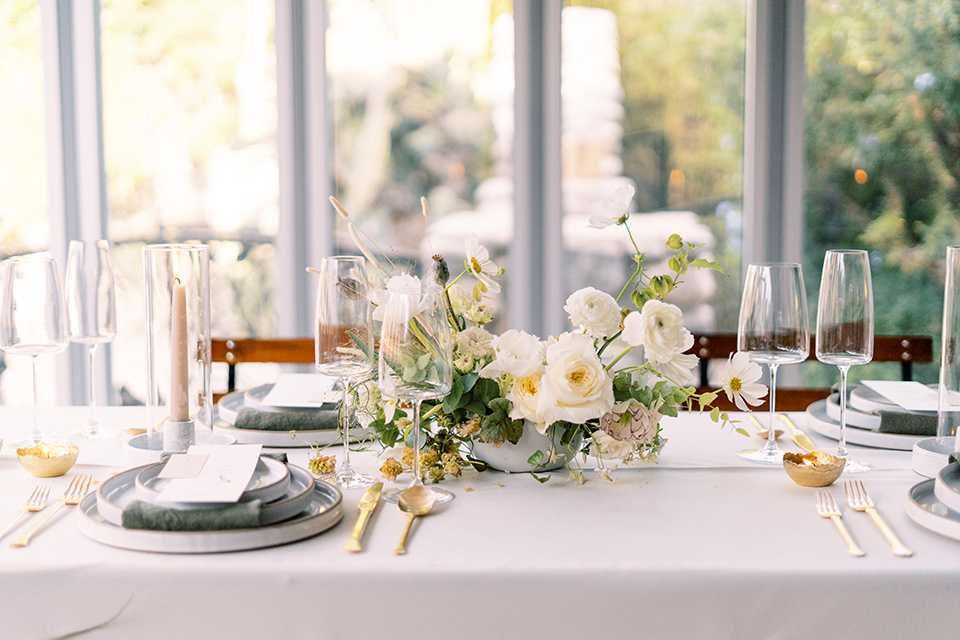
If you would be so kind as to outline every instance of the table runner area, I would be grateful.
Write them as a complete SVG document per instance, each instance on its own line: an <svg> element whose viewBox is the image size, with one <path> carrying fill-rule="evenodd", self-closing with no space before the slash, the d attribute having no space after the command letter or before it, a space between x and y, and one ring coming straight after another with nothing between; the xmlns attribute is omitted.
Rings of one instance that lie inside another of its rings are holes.
<svg viewBox="0 0 960 640"><path fill-rule="evenodd" d="M683 414L662 424L668 441L659 464L614 471L612 484L588 470L586 485L569 484L561 470L542 486L527 474L465 472L462 478L445 484L457 497L415 525L407 557L392 556L405 517L394 506L381 503L367 529L363 554L342 551L356 520L361 491L344 491L344 519L329 532L302 542L265 550L194 556L142 553L112 548L85 538L76 527L76 512L67 512L23 550L0 544L0 625L3 638L144 638L177 637L268 638L546 638L550 637L741 638L952 638L953 609L960 596L960 545L916 526L904 512L908 488L923 479L910 470L910 453L851 447L851 454L875 467L855 477L865 483L885 519L915 555L908 559L895 558L870 517L843 507L843 520L868 556L851 558L832 524L816 515L813 490L796 486L782 470L740 461L737 450L762 441L719 428L705 416ZM12 517L34 485L45 481L58 496L71 476L44 481L29 477L6 446L0 456L0 519ZM80 471L102 481L121 468L118 444L97 444L85 459L82 441ZM51 436L77 429L87 417L85 407L45 407L40 416ZM102 408L102 420L106 427L142 427L144 408ZM9 439L28 430L30 407L0 407L4 436ZM380 463L372 452L350 456L358 470L376 474ZM309 450L289 450L291 464L305 465ZM809 433L820 449L835 452L836 442ZM410 614L419 606L429 613L417 621ZM842 501L842 484L829 488ZM780 446L796 450L787 437ZM803 413L793 418L803 428Z"/></svg>

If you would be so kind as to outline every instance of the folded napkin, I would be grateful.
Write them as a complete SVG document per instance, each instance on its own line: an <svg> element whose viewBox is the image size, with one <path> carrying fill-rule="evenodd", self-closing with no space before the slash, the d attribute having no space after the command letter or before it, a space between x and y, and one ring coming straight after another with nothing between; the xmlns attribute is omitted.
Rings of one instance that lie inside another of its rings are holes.
<svg viewBox="0 0 960 640"><path fill-rule="evenodd" d="M244 407L239 411L233 427L240 429L246 429L272 431L298 431L335 430L338 426L338 409L297 409L285 411L263 411L250 407Z"/></svg>
<svg viewBox="0 0 960 640"><path fill-rule="evenodd" d="M122 526L127 529L134 529L158 531L212 531L254 528L260 526L261 500L257 500L215 507L191 509L177 509L136 500L125 506L122 515Z"/></svg>
<svg viewBox="0 0 960 640"><path fill-rule="evenodd" d="M891 410L879 410L881 422L877 432L916 436L936 436L938 417L935 413L919 413Z"/></svg>

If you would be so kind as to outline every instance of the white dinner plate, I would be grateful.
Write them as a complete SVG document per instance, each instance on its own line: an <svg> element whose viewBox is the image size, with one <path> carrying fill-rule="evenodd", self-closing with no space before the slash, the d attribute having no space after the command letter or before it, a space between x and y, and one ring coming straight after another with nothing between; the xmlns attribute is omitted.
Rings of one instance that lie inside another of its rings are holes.
<svg viewBox="0 0 960 640"><path fill-rule="evenodd" d="M880 415L861 411L852 406L848 400L846 416L848 426L854 426L875 431L879 429L881 422ZM839 392L829 395L826 405L826 410L827 416L839 424L840 405L839 402L840 396Z"/></svg>
<svg viewBox="0 0 960 640"><path fill-rule="evenodd" d="M956 463L950 463L943 467L935 477L934 493L937 499L953 511L960 512L960 464Z"/></svg>
<svg viewBox="0 0 960 640"><path fill-rule="evenodd" d="M102 483L96 493L97 506L100 518L111 525L122 527L122 511L129 503L138 498L135 481L138 475L150 466L162 466L161 462L147 467L139 467L121 472ZM261 508L260 519L262 525L268 525L288 519L296 515L306 508L311 498L310 494L316 484L312 475L300 467L289 465L290 483L284 495L279 499L269 503L264 503ZM189 509L204 509L215 508L222 505L207 503L200 504L178 505Z"/></svg>
<svg viewBox="0 0 960 640"><path fill-rule="evenodd" d="M214 553L264 548L288 543L312 537L334 526L342 518L342 495L339 489L323 482L317 482L307 494L309 499L305 508L295 516L282 522L255 528L218 531L187 532L154 531L126 529L106 521L98 509L97 495L91 493L80 503L78 526L83 533L92 539L105 544L126 549L163 553Z"/></svg>
<svg viewBox="0 0 960 640"><path fill-rule="evenodd" d="M846 443L875 448L908 451L912 451L914 444L927 436L918 436L876 432L856 427L849 424L846 433ZM840 430L839 423L828 416L826 412L826 400L820 400L810 405L806 412L807 425L811 431L838 441L840 437Z"/></svg>
<svg viewBox="0 0 960 640"><path fill-rule="evenodd" d="M268 457L261 457L258 461L253 474L239 501L244 502L258 499L266 503L279 499L286 493L290 483L290 472L287 464ZM143 501L154 502L171 479L158 477L166 464L162 465L152 465L144 468L135 480L136 495ZM177 503L164 503L173 508L187 508Z"/></svg>
<svg viewBox="0 0 960 640"><path fill-rule="evenodd" d="M950 509L935 496L935 480L931 479L920 482L909 489L906 511L909 517L919 525L935 533L951 539L960 541L960 513Z"/></svg>

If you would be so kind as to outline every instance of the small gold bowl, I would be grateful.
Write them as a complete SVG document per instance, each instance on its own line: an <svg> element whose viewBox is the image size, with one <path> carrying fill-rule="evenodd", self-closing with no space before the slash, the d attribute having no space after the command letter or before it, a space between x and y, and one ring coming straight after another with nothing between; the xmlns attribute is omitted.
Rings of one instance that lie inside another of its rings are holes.
<svg viewBox="0 0 960 640"><path fill-rule="evenodd" d="M79 448L75 445L66 445L44 442L31 447L17 449L18 460L23 468L36 477L48 478L62 476L72 468L78 458Z"/></svg>
<svg viewBox="0 0 960 640"><path fill-rule="evenodd" d="M845 459L841 459L821 451L815 451L802 455L788 452L784 454L783 461L784 468L791 479L801 486L812 487L824 487L833 483L842 474L845 464Z"/></svg>

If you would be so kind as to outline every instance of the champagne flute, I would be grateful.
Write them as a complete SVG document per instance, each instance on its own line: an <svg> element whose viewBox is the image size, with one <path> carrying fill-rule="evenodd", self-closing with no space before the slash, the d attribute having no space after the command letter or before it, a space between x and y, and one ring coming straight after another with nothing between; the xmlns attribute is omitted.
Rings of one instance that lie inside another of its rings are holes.
<svg viewBox="0 0 960 640"><path fill-rule="evenodd" d="M777 445L773 426L776 407L776 378L778 367L783 364L804 362L809 354L809 323L801 265L794 263L749 264L742 297L738 327L738 350L748 353L751 360L768 365L770 374L769 413L769 431L766 445L761 449L740 450L739 455L749 461L770 464L781 464L784 452Z"/></svg>
<svg viewBox="0 0 960 640"><path fill-rule="evenodd" d="M452 385L452 340L439 291L422 295L418 293L390 293L387 299L381 332L379 358L379 381L382 394L387 397L410 402L414 408L411 423L413 442L412 482L407 488L423 486L420 470L420 405L423 400L442 398L448 394ZM453 494L445 489L430 487L435 504L452 500ZM383 494L385 500L396 502L403 490L394 489Z"/></svg>
<svg viewBox="0 0 960 640"><path fill-rule="evenodd" d="M376 481L373 477L358 473L351 467L349 427L354 417L351 410L349 388L351 383L370 376L373 370L372 350L371 311L367 291L365 267L363 257L339 256L324 258L321 265L316 305L315 340L315 360L317 371L337 378L342 391L339 419L344 445L344 459L340 468L331 479L338 485L347 489L367 487Z"/></svg>
<svg viewBox="0 0 960 640"><path fill-rule="evenodd" d="M849 366L869 363L873 357L874 333L872 284L867 251L860 250L830 250L825 254L819 294L816 328L816 357L821 362L838 366L840 373L840 438L837 456L846 459L844 471L852 473L862 472L870 469L869 465L859 461L847 459L848 454L845 437L847 393L846 388Z"/></svg>
<svg viewBox="0 0 960 640"><path fill-rule="evenodd" d="M88 346L90 415L88 425L76 435L90 439L104 439L117 435L116 431L101 428L96 416L95 359L98 346L112 341L116 335L116 301L114 277L109 241L102 240L71 241L69 245L66 279L66 291L68 330L70 341Z"/></svg>
<svg viewBox="0 0 960 640"><path fill-rule="evenodd" d="M26 446L36 445L45 440L39 425L39 402L37 372L37 359L40 355L63 351L68 345L62 289L56 263L52 257L40 254L33 254L9 259L3 262L3 279L2 302L0 309L0 348L7 353L30 355L32 359L33 389L33 424L31 437L19 444Z"/></svg>

